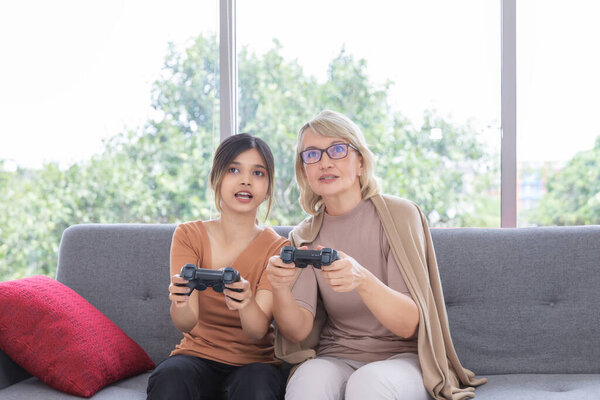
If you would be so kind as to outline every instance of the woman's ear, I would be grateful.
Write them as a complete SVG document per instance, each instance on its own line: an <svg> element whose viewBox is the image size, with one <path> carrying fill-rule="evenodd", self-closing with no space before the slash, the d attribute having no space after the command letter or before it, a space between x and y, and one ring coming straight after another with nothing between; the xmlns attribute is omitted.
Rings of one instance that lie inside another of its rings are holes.
<svg viewBox="0 0 600 400"><path fill-rule="evenodd" d="M362 155L359 155L359 165L358 176L362 176L361 175L363 171L363 165L364 167L363 159Z"/></svg>

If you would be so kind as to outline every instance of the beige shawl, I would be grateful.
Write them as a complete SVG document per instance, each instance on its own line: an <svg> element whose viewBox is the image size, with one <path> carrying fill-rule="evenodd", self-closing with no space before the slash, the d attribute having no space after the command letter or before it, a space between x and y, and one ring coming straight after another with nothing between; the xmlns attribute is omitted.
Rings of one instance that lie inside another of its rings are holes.
<svg viewBox="0 0 600 400"><path fill-rule="evenodd" d="M419 309L420 319L418 330L418 353L423 375L424 384L430 395L437 400L456 400L475 397L473 386L477 386L486 382L485 378L476 378L474 373L462 367L454 348L451 338L440 279L433 245L426 218L415 203L398 197L377 195L369 198L374 204L391 247L395 259L410 292ZM275 356L289 363L296 364L315 357L321 329L327 317L323 305L318 303L313 329L307 339L300 343L293 343L286 340L280 333L276 332L275 343ZM309 217L292 230L289 237L293 246L301 246L313 242L321 228L323 217L322 213L314 217Z"/></svg>

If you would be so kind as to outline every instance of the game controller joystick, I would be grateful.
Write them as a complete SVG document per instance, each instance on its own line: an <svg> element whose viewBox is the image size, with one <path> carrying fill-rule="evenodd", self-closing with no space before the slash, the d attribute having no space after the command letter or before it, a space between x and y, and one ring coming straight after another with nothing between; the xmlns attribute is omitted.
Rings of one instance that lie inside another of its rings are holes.
<svg viewBox="0 0 600 400"><path fill-rule="evenodd" d="M187 284L177 284L177 286L188 286L191 290L186 294L190 295L194 289L201 291L205 290L208 287L212 287L215 292L222 292L225 288L225 284L229 284L240 281L240 276L238 271L231 267L226 267L222 270L218 270L198 268L193 264L185 264L182 268L179 276L189 281ZM231 290L241 292L241 289L229 289Z"/></svg>
<svg viewBox="0 0 600 400"><path fill-rule="evenodd" d="M324 248L320 250L304 250L298 249L292 246L286 246L281 249L280 256L283 262L288 264L294 262L297 268L304 268L308 265L311 265L315 268L319 269L323 266L326 266L339 259L337 251L330 248Z"/></svg>

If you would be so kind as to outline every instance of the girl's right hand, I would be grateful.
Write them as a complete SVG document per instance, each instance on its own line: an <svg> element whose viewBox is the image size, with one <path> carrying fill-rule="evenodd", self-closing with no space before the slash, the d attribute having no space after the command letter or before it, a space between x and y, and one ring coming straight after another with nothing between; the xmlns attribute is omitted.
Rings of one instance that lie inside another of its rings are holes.
<svg viewBox="0 0 600 400"><path fill-rule="evenodd" d="M179 286L176 284L185 284L189 281L179 276L179 274L174 274L171 278L171 282L169 286L169 298L175 306L179 307L183 307L187 305L189 301L189 293L191 289L186 286Z"/></svg>

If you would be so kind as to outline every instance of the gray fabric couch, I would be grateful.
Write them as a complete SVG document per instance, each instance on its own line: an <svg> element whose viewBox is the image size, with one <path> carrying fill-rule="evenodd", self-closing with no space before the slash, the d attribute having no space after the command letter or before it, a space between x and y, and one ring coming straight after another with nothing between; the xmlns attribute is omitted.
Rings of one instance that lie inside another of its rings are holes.
<svg viewBox="0 0 600 400"><path fill-rule="evenodd" d="M463 365L488 378L488 383L476 389L476 397L481 400L502 399L600 399L600 226L507 229L433 229L432 234L437 255L453 339ZM164 359L181 337L170 322L167 292L169 252L174 225L98 224L72 226L64 232L60 247L57 279L79 293L140 344L157 364ZM75 397L52 390L14 364L6 355L0 353L0 399L66 399ZM144 399L149 372L111 385L98 392L92 399ZM279 233L286 236L290 227L276 227Z"/></svg>

